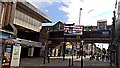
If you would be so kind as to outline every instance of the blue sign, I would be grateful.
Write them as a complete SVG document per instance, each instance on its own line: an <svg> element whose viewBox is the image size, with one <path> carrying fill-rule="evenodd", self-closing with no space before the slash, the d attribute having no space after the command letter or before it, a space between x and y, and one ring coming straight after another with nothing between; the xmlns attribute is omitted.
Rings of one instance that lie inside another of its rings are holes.
<svg viewBox="0 0 120 68"><path fill-rule="evenodd" d="M20 46L20 43L15 43L15 46Z"/></svg>
<svg viewBox="0 0 120 68"><path fill-rule="evenodd" d="M9 38L9 34L1 32L0 34L0 38Z"/></svg>

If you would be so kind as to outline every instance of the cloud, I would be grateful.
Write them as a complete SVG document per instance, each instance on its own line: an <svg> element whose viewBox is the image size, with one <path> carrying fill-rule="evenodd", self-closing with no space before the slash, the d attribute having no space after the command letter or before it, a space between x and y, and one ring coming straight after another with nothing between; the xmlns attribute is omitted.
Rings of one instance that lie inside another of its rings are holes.
<svg viewBox="0 0 120 68"><path fill-rule="evenodd" d="M66 23L74 23L78 24L79 22L79 16L80 8L84 9L81 11L81 20L80 18L81 22L80 21L81 25L97 25L97 20L103 19L107 19L109 25L110 24L112 23L112 18L113 14L112 10L113 11L115 7L115 1L117 0L28 0L28 1L33 3L34 5L35 6L39 8L49 7L47 6L52 5L57 2L65 4L60 6L61 7L58 7L60 11L64 12L65 14L66 12L66 16L67 18Z"/></svg>
<svg viewBox="0 0 120 68"><path fill-rule="evenodd" d="M92 9L88 11L88 14L92 12L92 11L96 11L93 9Z"/></svg>
<svg viewBox="0 0 120 68"><path fill-rule="evenodd" d="M48 10L45 10L45 12L48 12Z"/></svg>
<svg viewBox="0 0 120 68"><path fill-rule="evenodd" d="M62 6L58 9L62 10L64 12L68 13L67 14L68 19L67 22L71 23L75 22L77 25L79 21L79 10L82 6L83 9L81 13L81 24L84 25L97 25L96 21L97 23L97 19L98 20L103 18L104 20L104 18L108 20L109 21L108 24L112 22L111 21L110 19L112 18L112 14L114 14L112 12L110 13L105 14L105 12L109 11L114 10L114 8L115 0L110 0L112 1L108 0L84 0L84 2L80 0L71 0L71 2L66 4L67 3L63 3L65 4L69 7ZM100 15L100 16L99 16L95 18L92 18L97 15ZM101 15L99 14L101 14L104 13L104 15Z"/></svg>

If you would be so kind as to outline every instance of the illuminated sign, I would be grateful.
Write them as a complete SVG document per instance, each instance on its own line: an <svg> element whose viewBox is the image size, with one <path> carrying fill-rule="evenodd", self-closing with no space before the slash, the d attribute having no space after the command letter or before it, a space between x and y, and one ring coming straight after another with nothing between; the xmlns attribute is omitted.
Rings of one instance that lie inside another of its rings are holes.
<svg viewBox="0 0 120 68"><path fill-rule="evenodd" d="M67 45L66 48L68 49L72 49L72 45Z"/></svg>
<svg viewBox="0 0 120 68"><path fill-rule="evenodd" d="M64 29L64 35L82 35L83 33L83 29L84 27L80 25L76 25L74 26L65 26Z"/></svg>

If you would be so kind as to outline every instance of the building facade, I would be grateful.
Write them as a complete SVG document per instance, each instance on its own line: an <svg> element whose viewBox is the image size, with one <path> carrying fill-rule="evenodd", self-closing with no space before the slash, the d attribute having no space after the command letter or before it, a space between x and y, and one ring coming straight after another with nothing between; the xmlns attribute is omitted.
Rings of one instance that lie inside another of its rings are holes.
<svg viewBox="0 0 120 68"><path fill-rule="evenodd" d="M114 37L116 37L114 39L115 43L114 48L115 46L116 54L114 55L116 58L116 66L119 68L120 68L120 0L118 3L118 10L117 17L118 15L117 19L116 17L117 21L115 19L115 23L114 21L115 25L114 29L115 27L115 33L114 31L115 35Z"/></svg>
<svg viewBox="0 0 120 68"><path fill-rule="evenodd" d="M107 28L107 20L105 19L101 19L103 20L98 20L97 23L97 30L106 30Z"/></svg>
<svg viewBox="0 0 120 68"><path fill-rule="evenodd" d="M0 2L0 9L3 9L1 10L0 11L0 22L2 23L0 23L2 26L1 25L2 29L1 27L2 30L7 30L14 33L14 38L18 38L16 39L21 42L22 48L21 53L21 57L29 57L27 56L31 57L40 56L40 51L42 44L40 41L39 35L40 37L40 31L42 28L42 23L51 22L52 20L42 12L38 9L28 2L27 1L25 2L14 2L16 3L10 2Z"/></svg>

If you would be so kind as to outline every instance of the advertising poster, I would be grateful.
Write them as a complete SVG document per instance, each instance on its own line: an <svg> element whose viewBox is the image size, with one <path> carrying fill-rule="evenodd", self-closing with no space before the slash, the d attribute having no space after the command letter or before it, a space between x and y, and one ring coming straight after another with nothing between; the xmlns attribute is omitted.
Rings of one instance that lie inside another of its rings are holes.
<svg viewBox="0 0 120 68"><path fill-rule="evenodd" d="M6 45L5 48L2 61L2 66L5 67L9 67L10 65L11 59L12 49L12 45Z"/></svg>
<svg viewBox="0 0 120 68"><path fill-rule="evenodd" d="M15 66L15 67L19 66L20 60L21 48L21 46L13 46L13 49L11 62L11 66Z"/></svg>

